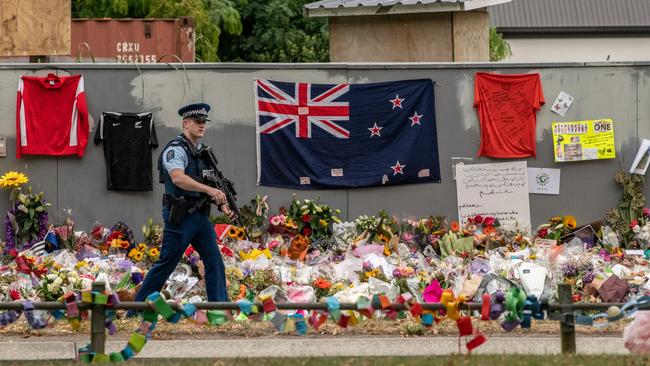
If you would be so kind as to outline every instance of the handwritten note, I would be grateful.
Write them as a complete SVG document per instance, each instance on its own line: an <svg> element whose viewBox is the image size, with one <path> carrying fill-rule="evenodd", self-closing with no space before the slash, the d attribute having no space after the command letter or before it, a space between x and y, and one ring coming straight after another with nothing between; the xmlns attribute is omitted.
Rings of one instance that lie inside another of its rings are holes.
<svg viewBox="0 0 650 366"><path fill-rule="evenodd" d="M530 213L528 191L528 178L526 162L513 162L511 163L479 164L466 165L460 164L456 166L456 178L459 219L462 224L466 223L468 218L478 215L484 216L492 216L498 218L501 224L511 229L518 228L525 231L530 231Z"/></svg>

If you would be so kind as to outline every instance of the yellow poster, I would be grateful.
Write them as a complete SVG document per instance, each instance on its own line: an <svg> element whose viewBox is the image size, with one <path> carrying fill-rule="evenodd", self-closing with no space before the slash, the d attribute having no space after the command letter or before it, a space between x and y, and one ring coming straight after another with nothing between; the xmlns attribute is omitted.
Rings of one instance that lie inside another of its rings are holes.
<svg viewBox="0 0 650 366"><path fill-rule="evenodd" d="M586 160L609 159L615 158L615 147L613 119L600 119L598 120L590 120L570 122L553 122L552 125L555 162L581 161Z"/></svg>

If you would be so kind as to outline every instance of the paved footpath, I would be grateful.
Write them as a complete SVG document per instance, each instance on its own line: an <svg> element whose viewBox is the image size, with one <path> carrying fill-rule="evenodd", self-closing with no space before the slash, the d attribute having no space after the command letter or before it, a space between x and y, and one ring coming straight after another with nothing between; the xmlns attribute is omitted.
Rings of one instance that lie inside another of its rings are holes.
<svg viewBox="0 0 650 366"><path fill-rule="evenodd" d="M223 358L246 357L287 357L358 356L419 356L446 355L458 352L458 338L446 337L426 337L412 338L390 337L318 338L295 338L236 339L226 340L191 340L149 341L137 358ZM0 342L0 360L35 360L74 359L76 348L84 345L73 341L55 341L41 342L26 340L11 342ZM556 354L560 352L560 339L547 337L490 337L487 343L478 348L474 353L491 354ZM584 354L629 354L624 346L622 338L614 337L578 337L577 342L577 352ZM120 350L124 345L125 341L110 341L106 344L108 352Z"/></svg>

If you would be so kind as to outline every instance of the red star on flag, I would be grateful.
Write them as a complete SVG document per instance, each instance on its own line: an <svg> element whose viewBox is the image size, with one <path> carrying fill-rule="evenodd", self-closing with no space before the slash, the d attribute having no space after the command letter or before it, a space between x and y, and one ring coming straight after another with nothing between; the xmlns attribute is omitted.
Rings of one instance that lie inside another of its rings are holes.
<svg viewBox="0 0 650 366"><path fill-rule="evenodd" d="M415 111L413 116L408 118L411 122L411 127L415 125L416 124L420 125L420 120L423 115L418 115L417 111Z"/></svg>
<svg viewBox="0 0 650 366"><path fill-rule="evenodd" d="M371 131L371 133L370 137L377 136L381 137L380 132L381 128L382 129L384 128L382 127L377 126L377 123L375 122L373 127L367 129Z"/></svg>
<svg viewBox="0 0 650 366"><path fill-rule="evenodd" d="M398 161L397 160L396 165L390 167L392 168L394 172L393 175L400 174L404 175L403 174L403 169L407 166L405 165L400 165L400 162Z"/></svg>
<svg viewBox="0 0 650 366"><path fill-rule="evenodd" d="M406 99L404 98L400 98L398 94L396 94L396 98L392 100L388 100L393 104L392 109L395 109L396 107L400 107L398 108L402 109L402 102Z"/></svg>

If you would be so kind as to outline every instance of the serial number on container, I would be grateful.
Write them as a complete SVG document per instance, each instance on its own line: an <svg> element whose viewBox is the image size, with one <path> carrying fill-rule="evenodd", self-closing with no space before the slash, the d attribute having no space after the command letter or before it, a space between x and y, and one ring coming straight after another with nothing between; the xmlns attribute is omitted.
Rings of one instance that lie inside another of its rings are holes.
<svg viewBox="0 0 650 366"><path fill-rule="evenodd" d="M157 55L153 54L149 55L117 55L116 57L117 63L156 63L157 61Z"/></svg>

